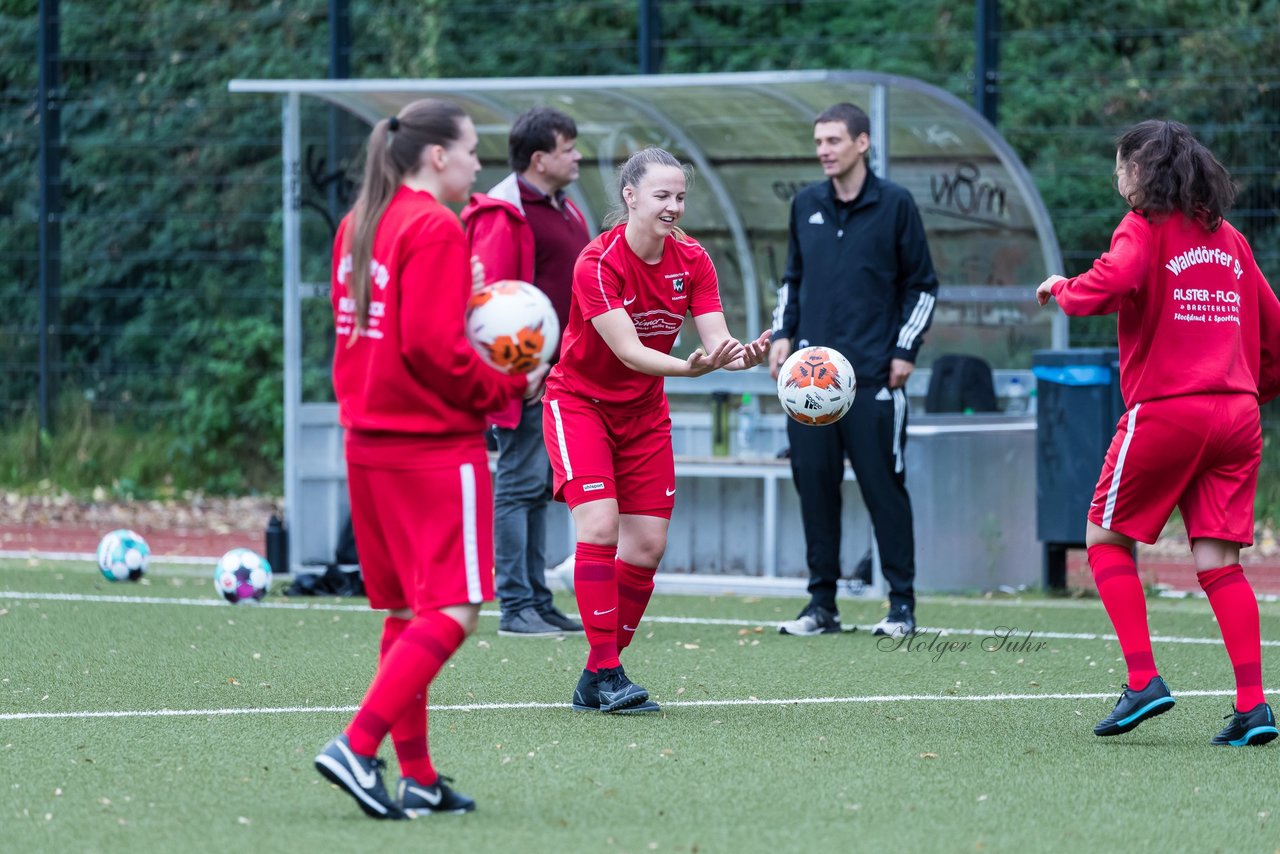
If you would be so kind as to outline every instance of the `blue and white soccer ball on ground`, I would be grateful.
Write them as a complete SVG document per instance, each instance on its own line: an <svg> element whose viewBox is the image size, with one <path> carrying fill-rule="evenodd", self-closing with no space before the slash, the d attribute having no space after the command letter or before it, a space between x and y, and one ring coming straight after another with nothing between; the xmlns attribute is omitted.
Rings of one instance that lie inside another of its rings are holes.
<svg viewBox="0 0 1280 854"><path fill-rule="evenodd" d="M271 586L272 570L267 560L250 549L234 548L223 555L216 565L214 573L214 585L220 595L232 604L254 603L264 598Z"/></svg>
<svg viewBox="0 0 1280 854"><path fill-rule="evenodd" d="M127 529L116 529L104 535L97 549L97 563L104 577L110 581L138 581L146 571L150 553L148 544L138 533Z"/></svg>

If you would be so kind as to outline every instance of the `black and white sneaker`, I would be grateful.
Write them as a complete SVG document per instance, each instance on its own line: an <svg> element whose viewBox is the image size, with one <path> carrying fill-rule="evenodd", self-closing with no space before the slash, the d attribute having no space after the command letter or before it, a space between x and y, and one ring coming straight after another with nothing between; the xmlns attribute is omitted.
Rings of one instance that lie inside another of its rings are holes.
<svg viewBox="0 0 1280 854"><path fill-rule="evenodd" d="M841 621L837 613L820 605L811 603L793 620L784 622L778 625L779 634L798 636L811 636L828 633L838 633L842 631Z"/></svg>
<svg viewBox="0 0 1280 854"><path fill-rule="evenodd" d="M597 671L596 687L599 710L603 712L616 712L630 709L644 703L649 699L647 690L633 683L626 675L620 664L614 668L602 668Z"/></svg>
<svg viewBox="0 0 1280 854"><path fill-rule="evenodd" d="M1176 702L1161 676L1154 676L1142 691L1134 691L1124 684L1121 696L1111 713L1094 727L1095 734L1099 736L1111 736L1129 732L1145 720L1170 710Z"/></svg>
<svg viewBox="0 0 1280 854"><path fill-rule="evenodd" d="M1267 703L1263 702L1246 712L1233 711L1229 724L1210 741L1215 745L1244 746L1257 746L1268 743L1280 734L1271 709Z"/></svg>
<svg viewBox="0 0 1280 854"><path fill-rule="evenodd" d="M911 634L917 627L911 610L907 605L890 606L889 613L872 628L872 635L887 636L901 638Z"/></svg>
<svg viewBox="0 0 1280 854"><path fill-rule="evenodd" d="M573 711L592 712L602 712L598 684L598 674L584 669L573 695L572 706ZM615 714L642 713L653 713L661 710L658 704L649 698L633 706L611 710Z"/></svg>
<svg viewBox="0 0 1280 854"><path fill-rule="evenodd" d="M328 743L314 760L315 767L328 780L351 795L363 811L371 817L382 819L403 819L407 817L398 804L390 798L383 784L381 771L385 766L385 761L372 757L362 756L352 751L346 734L340 734Z"/></svg>
<svg viewBox="0 0 1280 854"><path fill-rule="evenodd" d="M462 814L474 811L477 807L474 800L453 790L448 784L453 780L440 774L433 785L424 785L410 777L402 777L399 782L398 793L402 810L410 819L435 814Z"/></svg>

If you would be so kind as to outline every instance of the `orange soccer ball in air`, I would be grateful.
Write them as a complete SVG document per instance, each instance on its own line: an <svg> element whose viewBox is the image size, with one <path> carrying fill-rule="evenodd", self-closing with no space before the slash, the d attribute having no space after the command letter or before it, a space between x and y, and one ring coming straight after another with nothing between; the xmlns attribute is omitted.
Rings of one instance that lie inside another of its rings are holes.
<svg viewBox="0 0 1280 854"><path fill-rule="evenodd" d="M783 364L779 372L777 383L778 396L785 412L799 423L811 426L819 426L836 422L848 411L854 400L856 384L853 368L843 355L830 347L810 346L796 351Z"/></svg>

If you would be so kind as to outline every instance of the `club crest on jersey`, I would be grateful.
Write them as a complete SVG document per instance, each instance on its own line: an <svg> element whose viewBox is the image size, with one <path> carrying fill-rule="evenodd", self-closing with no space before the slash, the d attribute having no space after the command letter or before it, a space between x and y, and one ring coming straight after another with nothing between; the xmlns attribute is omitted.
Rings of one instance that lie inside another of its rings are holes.
<svg viewBox="0 0 1280 854"><path fill-rule="evenodd" d="M673 289L675 294L682 294L684 290L685 281L683 277L677 277L672 280Z"/></svg>

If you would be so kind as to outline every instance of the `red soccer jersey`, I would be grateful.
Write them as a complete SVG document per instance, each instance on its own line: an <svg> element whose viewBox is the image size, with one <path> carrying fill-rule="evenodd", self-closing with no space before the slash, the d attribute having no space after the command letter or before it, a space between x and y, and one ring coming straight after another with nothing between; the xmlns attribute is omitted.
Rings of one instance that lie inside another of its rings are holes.
<svg viewBox="0 0 1280 854"><path fill-rule="evenodd" d="M1113 233L1110 249L1085 274L1056 283L1051 291L1067 315L1099 315L1117 312L1122 394L1126 405L1178 395L1210 393L1267 393L1265 373L1280 342L1280 303L1255 263L1249 243L1226 221L1213 233L1177 212L1153 224L1139 213L1130 212Z"/></svg>
<svg viewBox="0 0 1280 854"><path fill-rule="evenodd" d="M478 437L484 428L484 415L523 393L527 383L524 377L503 375L483 362L466 339L464 324L465 306L471 291L470 251L457 217L428 193L400 187L378 225L373 247L369 326L352 338L355 306L346 289L352 263L349 248L350 214L342 221L335 239L331 296L336 329L333 381L343 427L368 432L429 435L440 439L467 433Z"/></svg>
<svg viewBox="0 0 1280 854"><path fill-rule="evenodd" d="M560 361L551 371L547 388L553 393L567 393L607 403L650 406L663 396L663 378L640 373L623 365L590 322L594 317L620 308L629 314L642 344L669 355L687 313L693 316L722 311L715 269L702 246L692 239L667 236L661 261L650 265L637 256L626 241L624 223L597 237L583 250L575 264L569 322L563 338Z"/></svg>

